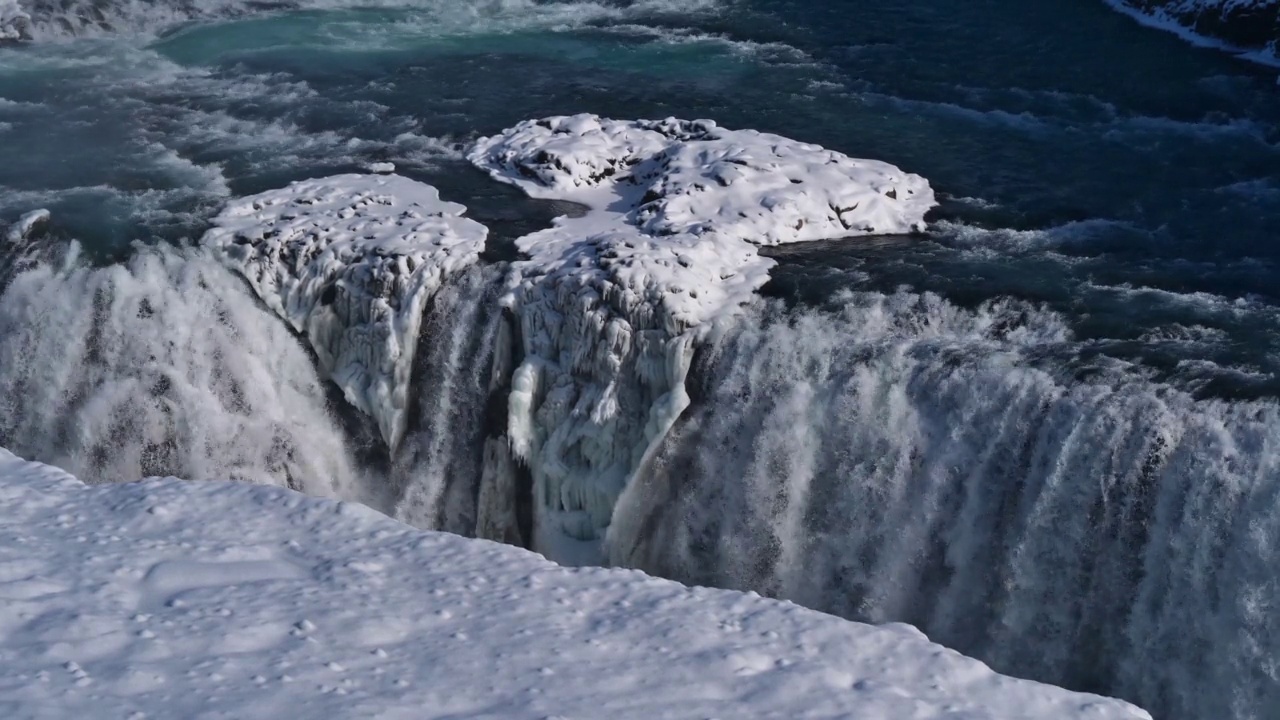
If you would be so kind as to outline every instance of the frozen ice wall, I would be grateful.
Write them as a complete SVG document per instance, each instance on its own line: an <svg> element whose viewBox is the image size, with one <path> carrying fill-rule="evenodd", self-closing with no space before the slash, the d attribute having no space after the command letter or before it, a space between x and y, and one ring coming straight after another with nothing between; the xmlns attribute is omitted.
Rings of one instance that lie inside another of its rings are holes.
<svg viewBox="0 0 1280 720"><path fill-rule="evenodd" d="M354 406L374 418L387 445L394 451L405 434L410 376L425 304L449 276L473 264L483 248L488 229L462 216L463 206L441 201L434 187L393 175L344 175L307 181L232 202L216 219L203 243L220 251L226 262L243 275L263 301L309 341L323 370L337 383Z"/></svg>
<svg viewBox="0 0 1280 720"><path fill-rule="evenodd" d="M476 165L536 197L575 202L589 209L582 217L559 219L554 227L522 238L516 243L529 259L513 264L509 303L516 321L521 359L513 375L507 435L511 453L533 471L537 548L557 548L555 556L591 558L612 517L615 502L639 466L690 403L684 384L700 333L715 322L732 316L767 280L772 262L756 252L759 246L877 233L906 233L922 229L924 213L934 205L928 182L882 162L852 159L819 147L753 131L729 131L709 121L619 121L583 115L524 122L502 134L479 141L468 156Z"/></svg>

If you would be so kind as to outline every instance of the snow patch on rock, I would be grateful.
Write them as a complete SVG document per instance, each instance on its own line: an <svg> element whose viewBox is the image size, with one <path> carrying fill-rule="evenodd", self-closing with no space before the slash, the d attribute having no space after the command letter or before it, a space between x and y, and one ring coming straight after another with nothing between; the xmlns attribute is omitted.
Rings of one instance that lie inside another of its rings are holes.
<svg viewBox="0 0 1280 720"><path fill-rule="evenodd" d="M406 430L409 382L424 306L449 275L475 263L485 243L487 228L463 216L464 206L440 200L436 188L395 175L349 175L297 182L285 188L235 200L214 221L203 242L218 251L228 265L243 275L265 304L309 340L323 371L341 387L349 403L374 418L386 443L394 452Z"/></svg>
<svg viewBox="0 0 1280 720"><path fill-rule="evenodd" d="M906 625L872 627L750 594L685 586L626 570L564 569L521 549L409 528L357 505L310 498L283 489L238 483L166 480L87 486L54 467L23 461L0 448L0 677L7 718L330 718L608 718L638 720L660 717L906 718L1150 720L1149 714L1122 702L998 675L983 664L937 645Z"/></svg>
<svg viewBox="0 0 1280 720"><path fill-rule="evenodd" d="M690 402L684 386L697 340L718 320L733 315L768 279L773 262L759 254L758 246L866 235L921 231L935 197L926 180L883 162L851 159L836 152L762 132L726 130L707 120L618 121L582 115L524 122L499 135L479 140L468 154L474 164L534 197L574 202L591 209L583 217L558 219L552 228L520 238L516 245L529 259L514 264L508 303L517 322L523 358L514 375L507 414L510 451L533 471L538 513L536 548L572 540L584 544L584 561L607 530L615 503L632 476ZM562 545L554 550L556 557L573 556Z"/></svg>

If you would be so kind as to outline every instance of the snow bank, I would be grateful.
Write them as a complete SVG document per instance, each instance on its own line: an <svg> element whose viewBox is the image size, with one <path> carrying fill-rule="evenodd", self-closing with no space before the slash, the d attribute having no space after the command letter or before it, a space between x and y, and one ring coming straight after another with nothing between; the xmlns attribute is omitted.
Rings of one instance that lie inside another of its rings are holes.
<svg viewBox="0 0 1280 720"><path fill-rule="evenodd" d="M0 448L0 598L0 696L6 717L241 718L571 718L629 719L731 717L824 718L1070 718L1150 720L1147 714L1124 703L997 675L980 663L933 644L909 626L868 627L754 595L686 587L627 570L567 570L517 548L410 529L360 506L309 498L282 489L233 483L163 480L87 487L54 467L24 462Z"/></svg>
<svg viewBox="0 0 1280 720"><path fill-rule="evenodd" d="M920 230L935 198L926 180L882 162L853 159L822 148L755 131L728 131L709 121L618 121L580 114L526 122L475 144L468 158L497 179L519 186L531 196L573 202L591 209L583 217L559 219L554 227L516 241L529 260L514 264L510 304L517 319L523 361L515 371L509 408L508 437L512 453L533 471L539 511L536 547L548 549L564 537L590 545L604 536L617 498L630 478L690 402L683 386L699 334L715 321L735 313L767 280L772 261L759 255L757 246L872 234L906 233ZM582 547L584 561L592 561L590 547ZM570 557L562 544L554 556Z"/></svg>
<svg viewBox="0 0 1280 720"><path fill-rule="evenodd" d="M441 201L434 187L394 175L352 175L305 181L233 202L215 219L203 242L219 251L228 264L243 275L266 304L307 338L325 372L342 388L349 402L375 419L386 443L394 451L405 433L408 385L424 306L448 276L477 261L487 235L486 227L463 217L464 206Z"/></svg>

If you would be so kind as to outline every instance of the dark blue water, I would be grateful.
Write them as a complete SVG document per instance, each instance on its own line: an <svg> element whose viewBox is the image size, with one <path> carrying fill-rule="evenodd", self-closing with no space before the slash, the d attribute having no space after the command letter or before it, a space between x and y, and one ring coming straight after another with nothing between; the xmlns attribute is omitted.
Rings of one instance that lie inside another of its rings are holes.
<svg viewBox="0 0 1280 720"><path fill-rule="evenodd" d="M51 240L80 242L88 262L109 266L144 251L138 246L193 241L225 199L310 177L394 161L400 173L432 183L493 229L492 257L503 257L509 240L548 222L559 211L492 182L461 159L468 141L531 117L584 111L617 117L711 117L726 126L755 128L890 162L929 178L942 199L926 235L815 243L770 251L779 263L765 292L795 312L844 311L854 291L859 309L878 293L937 293L949 307L1010 324L1063 323L1013 352L1016 368L1042 371L1059 384L1044 392L1043 406L1088 395L1090 378L1122 372L1137 398L1180 398L1168 412L1235 422L1266 422L1280 389L1280 91L1271 70L1140 27L1099 0L921 0L905 3L791 0L603 3L431 0L404 7L322 7L286 12L240 12L171 26L144 14L109 16L95 37L48 36L28 46L0 50L0 224L40 206L52 210ZM1263 717L1273 694L1257 690L1248 702L1206 703L1200 715L1170 689L1180 674L1113 683L1114 658L1097 648L1072 655L1075 670L1037 666L958 631L947 636L967 651L1007 660L998 669L1130 697L1186 718ZM1217 480L1238 464L1230 458L1210 468L1183 461L1181 479ZM1254 479L1270 473L1267 442L1252 443ZM773 310L774 334L734 341L745 347L784 346ZM852 616L890 619L840 601L810 602ZM984 364L972 380L1005 392L1001 377ZM1270 688L1266 662L1241 661ZM1089 423L1088 400L1061 412ZM1094 654L1106 672L1080 670ZM1011 298L1023 311L990 310ZM850 333L874 323L843 319ZM1090 437L1122 434L1101 426ZM1123 412L1148 413L1136 400ZM1262 649L1274 638L1253 635ZM1010 449L1035 444L1013 438Z"/></svg>

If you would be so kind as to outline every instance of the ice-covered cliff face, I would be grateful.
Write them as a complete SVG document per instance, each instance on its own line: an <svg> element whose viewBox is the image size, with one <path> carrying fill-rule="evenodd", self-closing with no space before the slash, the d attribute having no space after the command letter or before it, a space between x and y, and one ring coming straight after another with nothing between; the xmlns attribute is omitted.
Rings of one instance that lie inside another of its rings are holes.
<svg viewBox="0 0 1280 720"><path fill-rule="evenodd" d="M857 235L905 233L920 230L935 198L926 180L881 162L851 159L835 152L764 133L726 130L709 121L619 121L581 115L524 122L502 134L479 141L468 156L476 165L536 197L575 202L590 208L582 217L559 219L553 228L521 238L516 244L529 259L513 264L507 303L515 320L519 362L513 373L507 423L509 449L534 475L536 548L560 544L559 556L573 555L561 543L567 538L593 545L610 525L614 504L634 473L690 402L684 384L700 333L717 320L732 315L767 280L772 261L759 255L756 247Z"/></svg>
<svg viewBox="0 0 1280 720"><path fill-rule="evenodd" d="M533 545L560 558L596 561L617 500L630 479L690 402L683 385L702 332L752 299L774 262L758 254L758 246L879 233L919 231L935 199L927 181L882 162L852 159L829 150L754 131L726 131L710 121L616 121L585 115L526 122L476 144L469 156L473 163L534 196L578 203L588 210L516 241L525 258L507 268L501 300L507 319L492 341L491 393L507 407L495 440L486 444L484 470L494 486L512 487L518 463L533 475ZM460 271L476 262L488 231L462 216L463 206L441 201L434 188L397 176L345 175L300 183L235 201L218 216L203 242L246 278L258 296L312 345L323 372L339 384L351 404L374 419L394 459L407 430L411 374L427 301ZM414 515L435 512L414 495ZM512 522L505 520L495 537L511 538ZM414 440L414 457L436 455ZM430 483L424 497L437 497L441 483Z"/></svg>
<svg viewBox="0 0 1280 720"><path fill-rule="evenodd" d="M1107 0L1114 6L1169 29L1192 33L1198 37L1218 41L1235 48L1259 52L1267 58L1280 62L1280 0Z"/></svg>
<svg viewBox="0 0 1280 720"><path fill-rule="evenodd" d="M393 175L344 175L302 182L233 202L216 218L203 243L220 251L226 262L243 275L264 303L309 340L323 371L340 386L349 402L375 419L383 438L393 453L405 434L410 376L424 307L448 276L474 263L484 246L487 228L462 216L464 206L441 201L434 187Z"/></svg>

